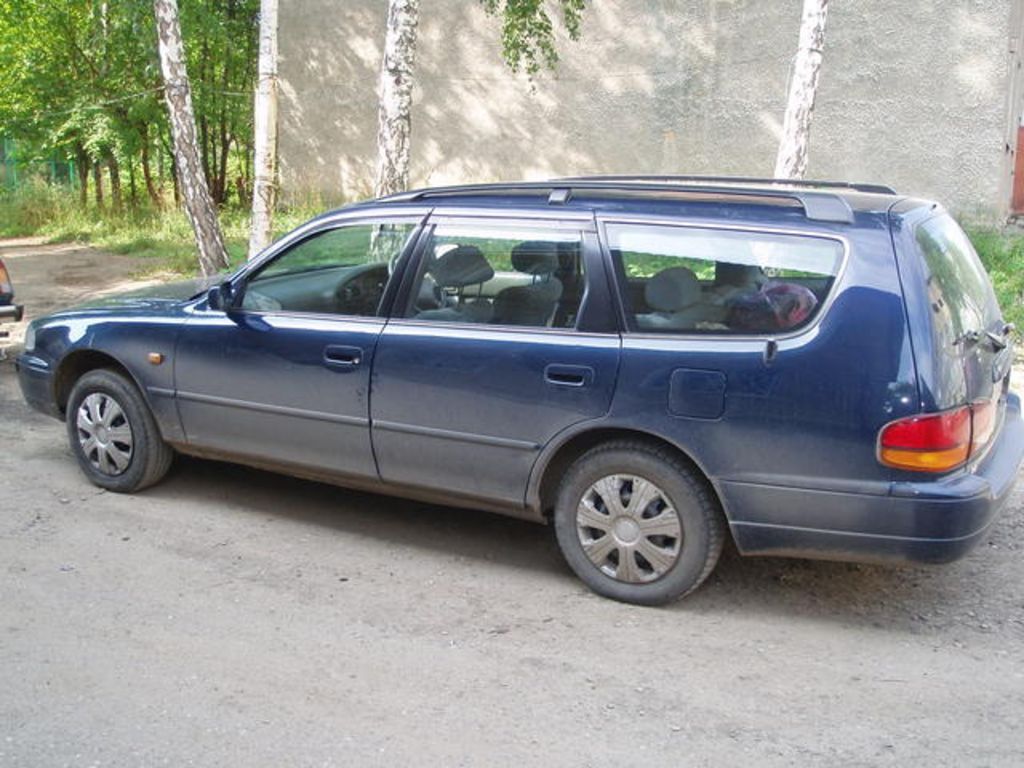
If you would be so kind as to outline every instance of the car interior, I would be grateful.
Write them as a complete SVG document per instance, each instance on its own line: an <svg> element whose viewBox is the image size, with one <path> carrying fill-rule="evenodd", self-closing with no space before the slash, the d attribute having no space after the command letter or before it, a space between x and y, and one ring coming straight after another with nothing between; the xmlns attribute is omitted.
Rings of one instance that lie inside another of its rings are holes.
<svg viewBox="0 0 1024 768"><path fill-rule="evenodd" d="M653 332L694 331L726 333L770 332L790 330L807 323L827 294L834 278L828 276L793 275L764 270L757 266L720 261L705 262L698 267L704 276L691 266L672 266L658 270L649 276L627 274L628 298L638 330ZM619 260L623 256L613 251Z"/></svg>
<svg viewBox="0 0 1024 768"><path fill-rule="evenodd" d="M583 290L580 243L537 240L517 241L493 240L474 242L471 237L457 241L443 240L435 244L422 269L409 317L419 320L510 326L549 327L563 328L575 325Z"/></svg>
<svg viewBox="0 0 1024 768"><path fill-rule="evenodd" d="M436 322L509 326L564 328L575 326L584 288L580 241L435 235L424 256L406 318ZM765 269L753 264L611 250L614 258L625 267L627 299L637 330L648 332L760 333L793 330L809 321L832 287L833 276L797 270ZM390 274L389 260L375 260L367 240L358 248L354 236L361 233L349 230L344 236L332 234L299 247L250 281L242 300L242 309L370 316L376 314ZM394 250L400 253L401 243L396 239Z"/></svg>

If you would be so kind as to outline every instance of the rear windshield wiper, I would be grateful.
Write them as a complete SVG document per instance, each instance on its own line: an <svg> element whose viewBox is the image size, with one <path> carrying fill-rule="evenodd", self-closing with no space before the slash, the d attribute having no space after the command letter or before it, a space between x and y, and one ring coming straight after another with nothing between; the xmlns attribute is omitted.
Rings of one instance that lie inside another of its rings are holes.
<svg viewBox="0 0 1024 768"><path fill-rule="evenodd" d="M1001 335L990 331L972 330L964 331L954 342L955 345L972 345L983 342L988 344L994 352L1000 352L1008 346L1007 338L1015 328L1014 324L1010 323L1006 323L1003 327Z"/></svg>

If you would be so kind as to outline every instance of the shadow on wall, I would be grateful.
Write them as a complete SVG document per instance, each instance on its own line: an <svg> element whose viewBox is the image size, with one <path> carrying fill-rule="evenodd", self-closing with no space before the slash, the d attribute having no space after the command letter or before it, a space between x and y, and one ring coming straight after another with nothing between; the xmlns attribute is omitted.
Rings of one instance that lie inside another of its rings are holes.
<svg viewBox="0 0 1024 768"><path fill-rule="evenodd" d="M477 4L450 0L422 3L413 116L412 182L418 184L545 177L586 173L712 171L716 173L768 173L773 165L794 28L788 31L786 52L774 51L762 36L746 41L742 25L768 26L772 12L733 2L695 3L683 10L660 3L608 2L589 6L579 43L558 36L561 61L556 72L542 72L532 85L525 76L511 73L500 57L500 22L486 16ZM328 199L368 196L376 151L376 91L386 4L372 0L347 4L342 12L328 12L328 2L308 2L282 16L281 161L284 190L315 189ZM730 143L744 147L744 152L721 157L707 149ZM652 17L665 18L666 25L652 25Z"/></svg>
<svg viewBox="0 0 1024 768"><path fill-rule="evenodd" d="M543 72L533 83L510 72L500 57L500 24L468 0L422 0L414 98L411 176L414 185L604 173L697 173L768 175L772 171L785 103L789 64L798 39L799 1L707 0L684 4L656 0L612 0L588 5L579 43L559 35L560 63L555 73ZM811 174L890 182L916 193L936 196L953 205L992 198L1002 159L1004 58L998 50L1003 35L1002 0L980 0L968 23L951 30L928 0L915 0L900 14L885 14L884 0L868 0L862 4L840 4L830 12L827 49L812 137ZM381 0L354 0L340 6L327 0L309 0L281 15L281 165L284 191L313 190L327 202L369 196L376 152L377 85L386 6Z"/></svg>

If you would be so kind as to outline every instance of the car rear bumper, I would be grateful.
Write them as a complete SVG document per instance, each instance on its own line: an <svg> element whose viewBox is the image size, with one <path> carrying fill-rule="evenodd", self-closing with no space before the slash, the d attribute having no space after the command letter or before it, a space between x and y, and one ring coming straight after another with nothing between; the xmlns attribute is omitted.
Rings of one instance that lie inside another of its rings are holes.
<svg viewBox="0 0 1024 768"><path fill-rule="evenodd" d="M936 563L952 561L965 555L981 540L1008 499L1024 458L1024 427L1019 396L1008 395L1004 424L996 443L979 463L967 471L930 481L891 484L887 495L879 495L723 482L722 489L727 508L743 512L729 522L738 548L745 555L786 555L825 559Z"/></svg>
<svg viewBox="0 0 1024 768"><path fill-rule="evenodd" d="M23 316L23 307L20 305L9 304L0 306L0 322L17 322L21 320Z"/></svg>
<svg viewBox="0 0 1024 768"><path fill-rule="evenodd" d="M60 419L64 418L54 401L53 374L52 370L47 361L29 354L23 354L17 358L15 364L21 389L26 402L35 409L45 414Z"/></svg>

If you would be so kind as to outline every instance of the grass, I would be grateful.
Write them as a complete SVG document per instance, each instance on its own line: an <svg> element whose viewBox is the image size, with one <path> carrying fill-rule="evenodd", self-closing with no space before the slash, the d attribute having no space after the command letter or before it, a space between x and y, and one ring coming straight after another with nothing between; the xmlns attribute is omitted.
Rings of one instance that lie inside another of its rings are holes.
<svg viewBox="0 0 1024 768"><path fill-rule="evenodd" d="M92 206L84 210L78 204L77 197L65 189L37 183L24 188L15 195L0 195L0 237L41 236L52 242L83 242L111 252L136 255L150 262L142 270L143 275L161 272L190 276L197 273L193 233L182 211L145 208L117 213L110 210L101 211ZM1024 233L1009 229L968 227L967 232L990 276L1006 320L1017 325L1018 338L1024 330ZM221 222L232 265L244 261L248 235L248 210L229 208L221 212ZM314 201L280 212L275 215L274 237L278 237L330 206Z"/></svg>
<svg viewBox="0 0 1024 768"><path fill-rule="evenodd" d="M134 255L149 262L142 267L140 276L157 273L191 276L199 273L193 232L183 212L176 209L157 210L149 206L115 212L108 206L102 210L92 205L82 210L75 195L42 184L22 189L17 195L0 196L0 237L39 236L50 242L75 242L86 243L109 252ZM220 213L220 221L232 268L245 260L248 242L249 211L237 208L225 208ZM279 237L328 207L311 203L304 206L277 211L274 222L274 238Z"/></svg>
<svg viewBox="0 0 1024 768"><path fill-rule="evenodd" d="M988 272L1006 320L1016 325L1018 341L1024 333L1024 233L1009 230L1005 231L967 227L966 231Z"/></svg>

